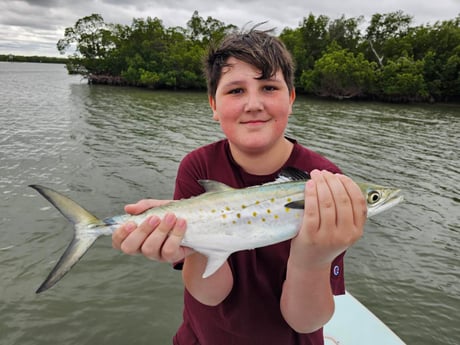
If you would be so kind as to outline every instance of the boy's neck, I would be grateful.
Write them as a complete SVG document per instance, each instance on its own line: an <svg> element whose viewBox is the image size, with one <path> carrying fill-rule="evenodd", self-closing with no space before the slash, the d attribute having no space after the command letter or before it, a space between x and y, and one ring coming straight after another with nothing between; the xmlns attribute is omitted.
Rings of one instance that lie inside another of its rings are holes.
<svg viewBox="0 0 460 345"><path fill-rule="evenodd" d="M253 175L269 175L281 169L290 156L294 145L291 141L283 137L279 142L269 149L262 152L250 152L242 151L230 143L230 150L233 158L238 165L246 172Z"/></svg>

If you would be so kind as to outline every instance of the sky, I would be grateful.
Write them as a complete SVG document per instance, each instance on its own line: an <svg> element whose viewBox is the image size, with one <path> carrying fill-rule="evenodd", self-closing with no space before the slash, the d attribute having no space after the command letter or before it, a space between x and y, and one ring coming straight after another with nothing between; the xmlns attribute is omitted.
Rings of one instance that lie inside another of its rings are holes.
<svg viewBox="0 0 460 345"><path fill-rule="evenodd" d="M0 0L0 54L54 56L60 56L56 46L57 41L64 36L65 27L73 27L78 19L96 13L100 14L106 23L110 23L130 25L133 18L145 18L149 17L161 19L165 27L184 27L196 9L202 18L212 17L227 24L233 24L241 28L250 23L268 21L267 28L275 27L279 33L285 26L294 29L311 13L316 16L325 15L332 19L337 19L343 15L347 18L362 16L368 21L374 13L388 13L400 10L413 17L413 25L433 24L437 21L453 19L460 15L460 0L299 0L241 0L225 1L203 0L60 0Z"/></svg>

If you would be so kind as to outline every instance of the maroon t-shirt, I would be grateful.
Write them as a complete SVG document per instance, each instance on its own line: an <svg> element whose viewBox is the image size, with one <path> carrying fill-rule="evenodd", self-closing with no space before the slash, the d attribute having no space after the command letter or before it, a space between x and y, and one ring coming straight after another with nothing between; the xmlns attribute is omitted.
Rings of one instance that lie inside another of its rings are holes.
<svg viewBox="0 0 460 345"><path fill-rule="evenodd" d="M225 300L217 306L207 306L200 303L185 289L184 300L183 322L173 340L174 345L252 345L256 344L273 345L320 345L324 343L322 329L310 334L301 334L294 331L285 321L280 310L280 300L290 248L290 240L269 246L237 252L229 256L228 263L233 273L234 281L233 288ZM245 172L232 158L227 139L200 148L188 154L181 162L177 175L174 198L178 199L187 198L201 194L205 191L197 181L201 179L215 180L236 188L241 188L266 183L275 180L279 172L264 176L252 175ZM300 145L296 141L291 140L294 144L293 150L284 167L294 167L307 172L316 169L323 169L336 173L340 172L339 168L320 155ZM343 254L333 261L331 269L331 284L334 295L345 293L343 274Z"/></svg>

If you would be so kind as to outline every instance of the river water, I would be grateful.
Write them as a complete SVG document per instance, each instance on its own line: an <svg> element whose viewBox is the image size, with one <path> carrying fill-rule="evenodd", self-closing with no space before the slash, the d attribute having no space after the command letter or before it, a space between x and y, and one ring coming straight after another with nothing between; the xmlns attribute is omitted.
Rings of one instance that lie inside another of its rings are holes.
<svg viewBox="0 0 460 345"><path fill-rule="evenodd" d="M205 93L177 93L118 87L90 86L78 76L68 76L63 65L0 63L0 344L168 344L181 320L182 294L180 275L167 265L149 261L137 256L126 256L112 249L110 238L101 238L76 267L54 288L40 295L33 293L55 263L72 237L71 228L60 214L27 185L34 183L44 184L65 193L101 217L122 213L123 204L147 197L169 198L172 193L177 166L184 155L194 148L222 137L219 126L212 120ZM456 105L397 105L377 103L320 101L298 96L287 134L331 159L353 178L403 188L406 200L403 204L368 221L364 237L346 254L347 289L398 334L407 344L460 344L459 318L460 302L460 197L458 191L460 180L460 107Z"/></svg>

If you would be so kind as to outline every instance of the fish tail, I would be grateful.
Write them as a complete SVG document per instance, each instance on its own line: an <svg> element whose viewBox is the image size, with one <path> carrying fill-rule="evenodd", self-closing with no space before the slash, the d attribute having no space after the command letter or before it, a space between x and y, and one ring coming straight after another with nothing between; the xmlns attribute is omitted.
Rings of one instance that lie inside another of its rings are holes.
<svg viewBox="0 0 460 345"><path fill-rule="evenodd" d="M30 187L36 190L64 215L74 226L74 235L72 240L65 251L62 255L57 263L45 280L35 292L40 293L50 288L58 282L78 261L87 251L95 241L102 233L96 229L110 226L89 212L72 200L58 192L46 187L38 185L30 185Z"/></svg>

